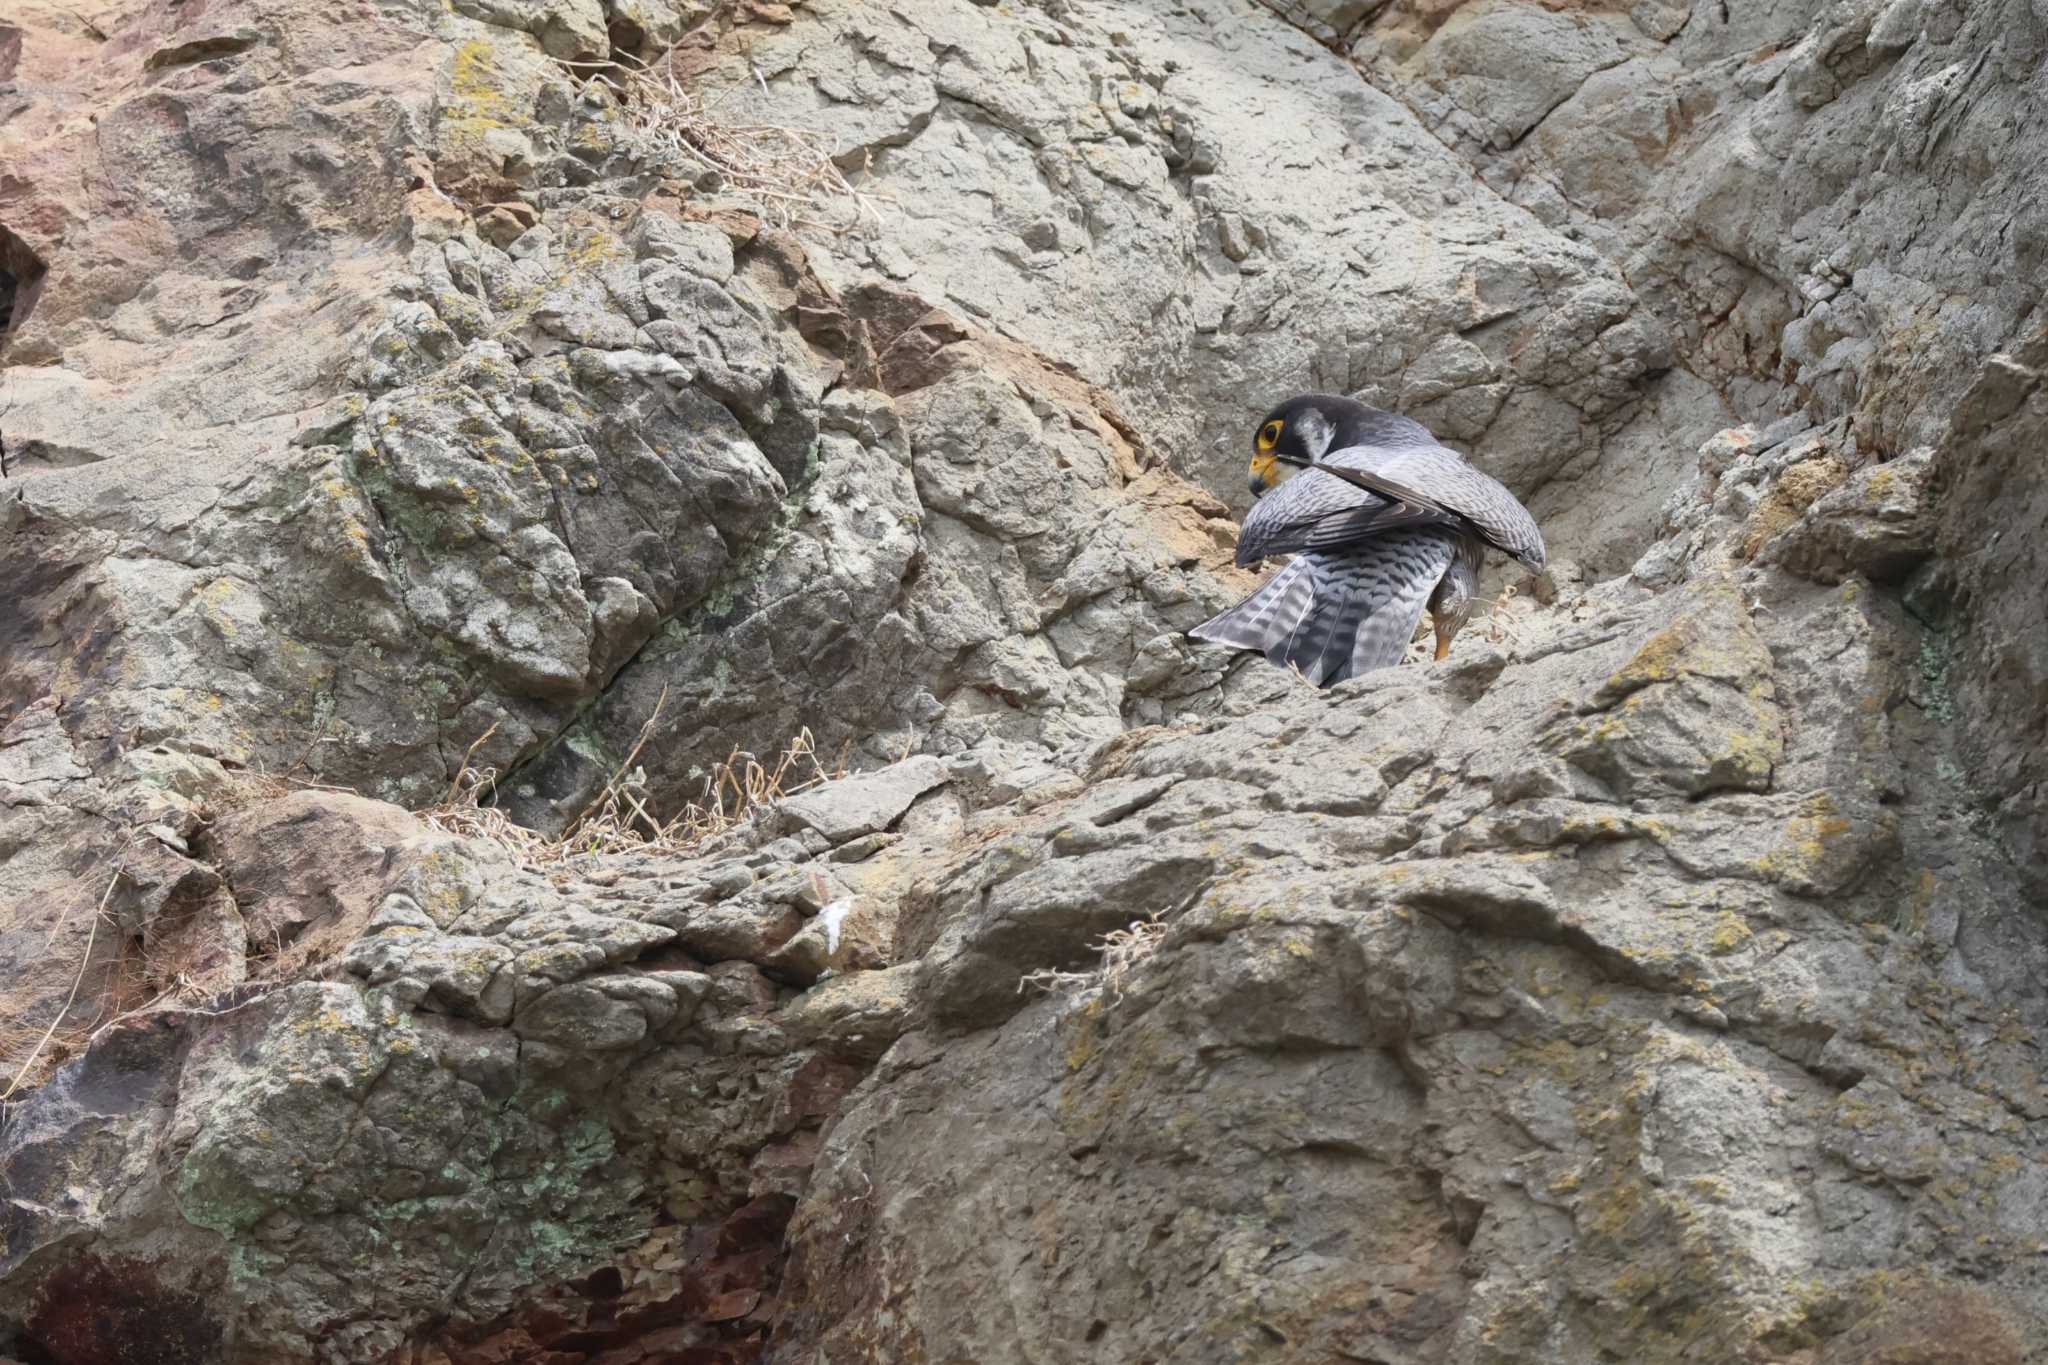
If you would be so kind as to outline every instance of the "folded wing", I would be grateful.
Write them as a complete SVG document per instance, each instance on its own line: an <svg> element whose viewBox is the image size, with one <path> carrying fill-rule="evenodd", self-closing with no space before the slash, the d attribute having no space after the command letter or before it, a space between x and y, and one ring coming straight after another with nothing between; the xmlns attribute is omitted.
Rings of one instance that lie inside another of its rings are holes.
<svg viewBox="0 0 2048 1365"><path fill-rule="evenodd" d="M1279 554L1349 548L1395 530L1429 527L1470 534L1540 571L1547 559L1541 536L1531 516L1505 487L1452 452L1433 445L1394 448L1358 446L1331 453L1318 465L1295 476L1255 505L1242 526L1236 560L1244 566Z"/></svg>

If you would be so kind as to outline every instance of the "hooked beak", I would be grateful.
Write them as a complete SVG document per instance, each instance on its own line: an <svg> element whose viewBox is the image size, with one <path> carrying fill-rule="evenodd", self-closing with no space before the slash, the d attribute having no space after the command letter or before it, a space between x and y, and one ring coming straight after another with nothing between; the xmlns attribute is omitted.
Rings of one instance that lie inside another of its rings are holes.
<svg viewBox="0 0 2048 1365"><path fill-rule="evenodd" d="M1254 455L1250 463L1249 489L1255 500L1262 495L1269 487L1271 473L1276 462L1272 455Z"/></svg>

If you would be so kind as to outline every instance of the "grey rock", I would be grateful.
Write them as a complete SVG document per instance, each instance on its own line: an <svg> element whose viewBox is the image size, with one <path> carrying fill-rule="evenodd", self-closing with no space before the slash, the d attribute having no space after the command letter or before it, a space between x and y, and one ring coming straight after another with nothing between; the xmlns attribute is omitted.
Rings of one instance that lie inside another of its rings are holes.
<svg viewBox="0 0 2048 1365"><path fill-rule="evenodd" d="M2040 377L2048 365L2048 338L2037 330L2017 352L1991 356L1955 413L1950 431L1935 452L1932 496L1938 515L1937 542L1955 598L1956 623L1931 646L1925 662L1926 699L1937 721L1963 725L1962 764L2016 862L2037 889L2048 874L2048 847L2042 840L2043 701L2048 659L2027 598L2043 570L2039 533L2045 511L2042 493L2024 463L2042 429L2044 398Z"/></svg>
<svg viewBox="0 0 2048 1365"><path fill-rule="evenodd" d="M151 71L192 63L213 61L245 51L262 40L262 33L252 26L240 25L231 29L185 37L181 41L155 50L145 59L144 68Z"/></svg>
<svg viewBox="0 0 2048 1365"><path fill-rule="evenodd" d="M513 1030L523 1039L535 1039L580 1054L610 1050L638 1043L649 1032L649 1013L659 1013L661 1023L674 1013L674 1000L659 983L641 982L657 991L655 1002L619 998L602 978L562 985L542 994L519 1011L512 1021Z"/></svg>
<svg viewBox="0 0 2048 1365"><path fill-rule="evenodd" d="M1714 579L1682 607L1673 623L1652 637L1588 699L1549 731L1560 755L1622 802L1652 795L1676 794L1694 798L1716 791L1768 791L1784 750L1772 658L1733 584Z"/></svg>
<svg viewBox="0 0 2048 1365"><path fill-rule="evenodd" d="M1838 582L1854 573L1884 583L1898 583L1930 557L1934 548L1934 523L1925 493L1933 459L1931 450L1920 449L1887 463L1856 470L1842 486L1818 498L1799 522L1766 547L1761 557L1823 582Z"/></svg>
<svg viewBox="0 0 2048 1365"><path fill-rule="evenodd" d="M1483 192L1406 109L1362 82L1347 63L1278 18L1204 0L1202 4L1074 10L1055 20L1034 10L901 11L862 2L820 8L817 27L764 37L748 60L789 77L757 89L736 62L717 73L747 115L766 123L831 120L846 139L848 162L874 154L864 185L917 211L883 216L868 246L822 258L817 268L843 291L891 280L1065 359L1107 390L1179 470L1241 509L1249 435L1273 388L1341 390L1405 404L1411 366L1460 337L1500 372L1500 388L1425 409L1521 493L1599 442L1601 426L1668 357L1661 325L1637 316L1634 295L1596 255ZM1501 5L1502 24L1539 26L1554 42L1504 41L1531 69L1492 82L1521 127L1623 50L1597 21ZM1302 15L1321 36L1352 27L1372 6L1323 6ZM1555 409L1502 408L1509 389L1556 395ZM889 52L887 80L871 75L867 52ZM1015 245L990 247L979 234L994 211L994 237ZM1513 463L1541 444L1547 466Z"/></svg>
<svg viewBox="0 0 2048 1365"><path fill-rule="evenodd" d="M606 38L604 9L598 0L459 0L457 11L489 24L532 33L549 55L564 58L602 58L610 54Z"/></svg>
<svg viewBox="0 0 2048 1365"><path fill-rule="evenodd" d="M1961 820L1973 798L1909 704L1925 629L1856 580L1835 589L1763 569L1697 576L1680 592L1618 600L1599 584L1521 618L1537 634L1463 668L1389 670L1324 696L1282 686L1236 717L1133 733L1079 756L1057 795L969 801L924 782L1006 764L925 761L816 788L818 810L869 806L897 835L852 863L757 830L770 861L749 872L730 848L693 860L637 853L540 879L504 860L469 859L453 913L431 915L411 893L390 896L346 960L357 981L294 987L226 1026L197 1024L184 1059L152 1062L170 1173L91 1217L102 1238L129 1239L175 1197L192 1267L225 1253L280 1258L211 1311L249 1349L336 1357L293 1327L350 1247L426 1201L434 1234L477 1249L455 1312L482 1330L520 1285L562 1279L648 1231L657 1207L715 1222L766 1190L795 1200L777 1352L913 1332L998 1360L1013 1353L956 1311L975 1272L965 1247L1009 1236L1018 1194L1084 1234L1066 1254L1100 1267L1092 1238L1157 1211L1170 1298L1098 1334L1139 1353L1183 1330L1338 1341L1318 1302L1384 1243L1437 1249L1401 1280L1444 1306L1397 1328L1422 1344L1514 1340L1528 1359L1576 1359L1596 1337L1644 1359L1663 1350L1659 1320L1565 1293L1572 1283L1646 1273L1655 1293L1699 1293L1705 1331L1737 1350L1765 1305L1802 1312L1753 1262L1802 1266L1859 1322L1858 1278L1894 1264L1897 1228L1947 1203L1946 1188L2030 1147L1999 1099L2027 1074L2026 1044L1984 1034L1969 1066L1942 1039L2023 977L1998 850ZM342 1340L392 1341L451 1302L425 1248L375 1285L352 1281ZM1332 1248L1311 1268L1250 1256L1220 1297L1201 1274L1244 1221L1280 1217ZM1103 935L1156 915L1158 943L1076 995L1019 992L1037 970L1088 971ZM1085 1336L1121 1283L1105 1270L1084 1302L1037 1269L1012 1286L1031 1314ZM1923 1266L2026 1234L1986 1206L1929 1237ZM537 1262L481 1241L479 1219L559 1223L567 1241ZM2024 1280L1995 1271L1985 1308L2021 1340L2036 1329ZM482 1132L518 1170L553 1162L554 1180L483 1184L466 1146ZM1921 1095L1987 1118L1963 1145L1928 1144ZM874 1314L882 1254L900 1238L961 1252L895 1262L893 1320ZM359 1132L343 1164L303 1175L287 1156L334 1132ZM519 992L500 1006L454 965L503 961ZM786 916L791 935L697 933L714 916ZM1816 1195L1785 1217L1785 1143L1815 1172ZM59 1132L67 1078L24 1113L22 1133ZM1698 1228L1716 1254L1695 1258L1676 1234L1649 1245L1616 1227ZM1536 1295L1569 1305L1535 1338L1518 1308ZM879 947L881 971L844 967L848 935ZM999 1173L975 1201L957 1196L970 1171ZM1370 1350L1396 1323L1340 1338ZM31 1238L74 1226L37 1213Z"/></svg>
<svg viewBox="0 0 2048 1365"><path fill-rule="evenodd" d="M1398 671L1347 688L1356 710L1309 702L1137 746L1125 771L1195 774L1104 832L1126 856L1169 857L1184 829L1222 851L1158 948L1113 993L997 1007L1000 973L1073 962L1022 926L1058 915L1104 853L1092 836L1071 847L1072 806L1051 806L946 870L926 893L957 918L924 960L935 1023L975 1000L971 1040L906 1037L834 1131L794 1227L793 1274L806 1296L784 1340L890 1343L938 1333L1000 1360L1011 1354L955 1310L966 1282L934 1267L928 1298L891 1281L898 1318L875 1319L880 1250L901 1235L941 1249L931 1267L1000 1228L1048 1217L1087 1256L1094 1230L1158 1216L1157 1270L1186 1261L1189 1301L1110 1318L1101 1306L1116 1282L1094 1281L1083 1304L1034 1268L1019 1288L1049 1332L1097 1332L1113 1352L1144 1352L1193 1319L1214 1335L1371 1349L1382 1335L1485 1358L1576 1359L1583 1332L1640 1331L1631 1354L1656 1358L1659 1327L1585 1326L1571 1307L1539 1328L1513 1306L1643 1264L1643 1243L1608 1229L1671 1219L1748 1258L1889 1257L1899 1200L1925 1198L1941 1148L1923 1144L1891 1185L1878 1226L1836 1217L1784 1226L1754 1211L1795 1196L1755 1134L1798 1114L1837 1114L1841 1059L1814 1049L1814 1023L1844 1005L1868 1022L1875 975L1921 971L1831 916L1859 903L1880 914L1932 831L1892 769L1899 731L1870 728L1902 687L1898 649L1918 628L1809 586L1750 619L1706 620L1742 607L1724 579L1565 637L1455 710L1431 711ZM1756 717L1783 755L1755 777L1790 802L1741 794L1653 796L1666 759L1616 738L1611 761L1635 794L1626 806L1599 790L1535 800L1463 785L1484 772L1534 767L1551 727L1535 698L1637 696L1636 671L1682 656L1681 639L1735 640L1731 660L1703 667L1745 699L1768 698L1775 653L1798 680ZM1451 1204L1418 1204L1411 1227L1442 1239L1446 1314L1338 1336L1320 1296L1391 1231L1385 1181L1417 1157L1399 1136L1427 1128ZM1329 1261L1239 1272L1229 1296L1197 1273L1245 1216L1329 1229ZM1274 735L1286 733L1285 760L1337 788L1377 770L1385 785L1342 814L1277 826L1260 808ZM1283 1211L1252 1215L1229 1171L1239 1159L1287 1169ZM1375 864L1325 853L1407 806L1415 823ZM974 1201L940 1197L970 1170L1062 1171L1057 1186L987 1181ZM1829 922L1755 919L1782 886L1831 903ZM1721 1274L1677 1249L1650 1255L1660 1287ZM1637 991L1667 997L1682 1025L1620 1023ZM1592 882L1660 877L1680 876L1662 899L1587 892ZM979 1126L939 1096L991 1095L1012 1122ZM1498 1067L1514 1091L1467 1111L1464 1086ZM1868 1175L1832 1166L1823 1200L1847 1208ZM1395 757L1420 711L1428 764ZM1804 1004L1781 1014L1758 1003L1795 982ZM1608 1112L1586 1097L1611 1086L1644 1087ZM1732 1344L1748 1329L1711 1315L1706 1330ZM1486 1269L1475 1283L1456 1276L1476 1247ZM1764 838L1745 853L1728 844L1737 826ZM1954 811L1968 793L1953 786L1931 804ZM1638 1041L1622 1055L1604 1017ZM1506 1341L1515 1356L1481 1356L1481 1343ZM1512 733L1518 758L1492 753Z"/></svg>
<svg viewBox="0 0 2048 1365"><path fill-rule="evenodd" d="M1796 410L1812 423L1846 417L1864 454L1886 461L1936 441L1987 349L2017 344L2035 292L2029 284L1978 288L2038 255L2038 231L2008 229L2039 215L2024 189L2037 150L2014 142L2001 109L2030 100L2026 81L2048 34L2029 7L2018 2L1969 12L1916 3L1753 6L1728 15L1695 6L1643 4L1621 13L1558 12L1490 1L1435 8L1383 7L1358 31L1350 50L1374 81L1467 157L1482 180L1623 267L1645 319L1662 325L1680 369L1652 386L1653 400L1608 431L1608 443L1690 448L1716 427L1770 420ZM1703 382L1719 419L1665 402L1664 390ZM1536 507L1547 524L1590 493L1568 484ZM1972 304L1932 323L1931 299L1971 291ZM1959 170L1959 156L1999 168L1988 183ZM1572 544L1575 555L1617 568L1619 555ZM1918 233L1920 223L1942 223L1939 246ZM1882 182L1886 190L1873 202L1859 188ZM1995 45L2008 60L1976 60Z"/></svg>
<svg viewBox="0 0 2048 1365"><path fill-rule="evenodd" d="M833 845L882 830L894 824L919 796L950 779L945 764L935 757L922 756L842 782L831 783L782 802L781 813L786 820L824 835Z"/></svg>
<svg viewBox="0 0 2048 1365"><path fill-rule="evenodd" d="M255 943L276 952L315 934L343 943L360 929L412 865L439 852L452 857L454 840L440 839L400 808L335 792L305 791L228 811L208 828L207 847L233 886L237 906Z"/></svg>
<svg viewBox="0 0 2048 1365"><path fill-rule="evenodd" d="M1407 74L1408 78L1438 89L1471 121L1471 132L1499 151L1511 147L1599 71L1620 64L1629 53L1617 31L1589 16L1499 3L1463 6L1452 22L1436 32Z"/></svg>
<svg viewBox="0 0 2048 1365"><path fill-rule="evenodd" d="M1425 1361L2032 1359L2048 1353L2041 1275L2042 788L2039 227L2040 4L1271 5L1113 0L1027 5L521 0L267 10L259 40L217 56L174 6L88 20L32 0L0 43L0 263L14 279L0 402L0 950L18 1030L0 1139L0 1353L265 1362L745 1355L772 1361L1278 1358ZM1542 582L1499 581L1451 657L1314 693L1273 668L1189 649L1181 632L1250 586L1229 564L1248 424L1284 389L1352 391L1420 417L1528 497L1557 553ZM699 27L673 66L707 119L817 130L874 212L793 210L636 132L638 107L560 56L651 55ZM549 856L306 783L428 806L469 785L549 831L624 793L655 821L848 768L699 842Z"/></svg>
<svg viewBox="0 0 2048 1365"><path fill-rule="evenodd" d="M386 900L360 938L351 944L341 959L344 969L375 986L406 979L424 988L420 1003L427 1007L439 1006L489 1024L503 1025L512 1014L512 977L504 973L516 955L511 946L480 937L438 934L432 920L407 896L395 895Z"/></svg>
<svg viewBox="0 0 2048 1365"><path fill-rule="evenodd" d="M712 906L656 910L650 917L673 928L677 944L697 958L709 961L736 959L761 961L791 939L802 928L803 916L794 907L784 904L765 904L755 897L741 897Z"/></svg>
<svg viewBox="0 0 2048 1365"><path fill-rule="evenodd" d="M993 742L1052 744L1107 737L1133 718L1162 718L1214 686L1214 676L1193 668L1178 633L1230 599L1234 578L1218 572L1221 506L1175 478L1142 471L1100 397L995 337L961 336L954 323L916 303L916 313L941 340L908 394L831 405L805 482L744 572L683 619L660 628L589 716L511 785L512 808L541 824L557 823L585 801L654 720L638 758L657 784L699 784L708 766L731 756L706 735L732 736L770 768L793 735L811 727L819 752L856 750L863 763L884 765L915 745L945 752ZM1011 447L1043 451L1029 469L994 456ZM1133 667L1162 636L1169 642L1152 672ZM812 680L797 694L778 681L796 675Z"/></svg>
<svg viewBox="0 0 2048 1365"><path fill-rule="evenodd" d="M822 981L798 997L784 1012L784 1025L794 1037L813 1042L836 1053L871 1062L879 1058L915 1024L914 987L917 970L913 962L886 969L852 973Z"/></svg>

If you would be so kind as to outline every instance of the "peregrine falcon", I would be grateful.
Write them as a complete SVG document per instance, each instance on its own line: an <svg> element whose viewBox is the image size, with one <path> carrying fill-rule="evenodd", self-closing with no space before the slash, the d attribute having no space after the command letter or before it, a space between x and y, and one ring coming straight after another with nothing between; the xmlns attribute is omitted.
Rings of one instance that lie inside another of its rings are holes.
<svg viewBox="0 0 2048 1365"><path fill-rule="evenodd" d="M1418 422L1346 398L1312 393L1291 399L1271 411L1256 430L1249 487L1258 500L1241 527L1235 562L1244 567L1271 556L1292 553L1296 558L1246 599L1188 632L1194 638L1262 653L1322 687L1400 661L1426 604L1432 613L1438 659L1444 658L1473 606L1484 547L1493 546L1539 572L1547 561L1542 537L1531 515L1501 484L1444 447Z"/></svg>

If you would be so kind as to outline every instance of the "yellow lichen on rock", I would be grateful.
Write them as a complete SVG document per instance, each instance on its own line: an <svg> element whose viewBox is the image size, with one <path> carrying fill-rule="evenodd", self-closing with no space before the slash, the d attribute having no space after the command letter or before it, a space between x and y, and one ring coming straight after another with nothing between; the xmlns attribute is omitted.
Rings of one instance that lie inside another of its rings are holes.
<svg viewBox="0 0 2048 1365"><path fill-rule="evenodd" d="M1752 560L1769 540L1796 522L1813 503L1848 478L1848 466L1834 455L1822 455L1793 465L1784 470L1752 516L1741 546L1741 559Z"/></svg>

